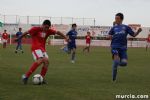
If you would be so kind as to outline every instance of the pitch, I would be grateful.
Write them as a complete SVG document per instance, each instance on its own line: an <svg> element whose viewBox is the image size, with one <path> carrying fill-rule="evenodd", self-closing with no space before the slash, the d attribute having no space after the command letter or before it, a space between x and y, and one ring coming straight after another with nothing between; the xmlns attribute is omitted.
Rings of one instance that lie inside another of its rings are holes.
<svg viewBox="0 0 150 100"><path fill-rule="evenodd" d="M29 68L33 61L29 45L24 45L23 49L25 50L24 54L20 53L16 54L14 53L15 47L13 44L6 49L2 49L0 46L0 100L115 100L115 95L122 94L150 94L150 55L150 51L146 52L144 48L129 48L128 52L129 58L129 62L127 67L123 68L119 68L118 77L117 82L112 82L111 77L112 63L110 49L108 48L96 47L92 47L90 53L83 53L82 51L83 47L79 47L77 50L77 58L75 64L70 63L70 56L60 50L60 46L47 46L47 50L49 57L50 64L48 72L46 78L49 84L45 85L36 86L32 84L32 78L30 78L29 82L26 86L21 83L21 75L25 73ZM40 66L36 72L33 75L40 72L41 67Z"/></svg>

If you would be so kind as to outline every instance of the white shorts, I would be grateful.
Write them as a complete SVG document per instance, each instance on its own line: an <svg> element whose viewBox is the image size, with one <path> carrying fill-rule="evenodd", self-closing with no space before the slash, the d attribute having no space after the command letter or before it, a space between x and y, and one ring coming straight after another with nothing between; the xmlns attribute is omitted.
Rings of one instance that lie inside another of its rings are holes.
<svg viewBox="0 0 150 100"><path fill-rule="evenodd" d="M7 43L7 40L6 39L2 39L2 43Z"/></svg>
<svg viewBox="0 0 150 100"><path fill-rule="evenodd" d="M42 52L42 50L38 49L33 51L32 50L32 54L35 61L40 58L47 57L45 58L49 58L46 52Z"/></svg>
<svg viewBox="0 0 150 100"><path fill-rule="evenodd" d="M90 47L90 44L88 43L85 44L87 45L85 46Z"/></svg>

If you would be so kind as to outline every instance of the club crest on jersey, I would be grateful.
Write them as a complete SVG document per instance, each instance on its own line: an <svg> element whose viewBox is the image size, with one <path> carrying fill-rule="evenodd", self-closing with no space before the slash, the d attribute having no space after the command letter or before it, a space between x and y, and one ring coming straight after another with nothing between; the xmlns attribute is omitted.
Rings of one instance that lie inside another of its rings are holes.
<svg viewBox="0 0 150 100"><path fill-rule="evenodd" d="M46 37L46 33L42 32L40 33L42 34L40 34L42 38L45 38Z"/></svg>

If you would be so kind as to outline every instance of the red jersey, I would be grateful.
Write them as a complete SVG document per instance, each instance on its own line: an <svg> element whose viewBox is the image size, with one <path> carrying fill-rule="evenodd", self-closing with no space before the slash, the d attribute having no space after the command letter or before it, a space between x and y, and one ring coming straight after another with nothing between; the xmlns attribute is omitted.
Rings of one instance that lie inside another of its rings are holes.
<svg viewBox="0 0 150 100"><path fill-rule="evenodd" d="M49 35L55 35L56 33L56 31L52 29L47 30L49 31L44 32L41 27L34 27L32 28L28 31L31 36L32 40L32 45L31 50L33 51L39 49L43 51L44 53L46 51L45 47L46 41Z"/></svg>
<svg viewBox="0 0 150 100"><path fill-rule="evenodd" d="M88 35L84 38L86 38L86 43L89 44L91 43L91 36Z"/></svg>
<svg viewBox="0 0 150 100"><path fill-rule="evenodd" d="M148 41L150 44L150 37L148 37L147 39L147 43Z"/></svg>
<svg viewBox="0 0 150 100"><path fill-rule="evenodd" d="M3 33L2 36L3 39L7 40L8 38L8 34L7 33Z"/></svg>

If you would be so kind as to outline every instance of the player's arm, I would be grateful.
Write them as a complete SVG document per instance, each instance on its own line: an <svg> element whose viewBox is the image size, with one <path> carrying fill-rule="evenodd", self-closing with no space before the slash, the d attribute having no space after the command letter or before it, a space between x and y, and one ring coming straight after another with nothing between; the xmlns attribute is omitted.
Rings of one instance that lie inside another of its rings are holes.
<svg viewBox="0 0 150 100"><path fill-rule="evenodd" d="M28 34L30 33L27 31L25 32L18 38L14 40L17 41L21 39Z"/></svg>
<svg viewBox="0 0 150 100"><path fill-rule="evenodd" d="M128 26L127 29L127 34L128 32L131 36L136 37L138 34L139 36L139 34L142 30L142 28L140 28L136 31L138 32L134 32L131 28L131 27Z"/></svg>
<svg viewBox="0 0 150 100"><path fill-rule="evenodd" d="M67 42L69 40L68 36L64 35L62 32L58 31L57 30L56 34L61 36L65 39L66 39Z"/></svg>
<svg viewBox="0 0 150 100"><path fill-rule="evenodd" d="M109 40L112 40L112 35L108 35L106 38Z"/></svg>
<svg viewBox="0 0 150 100"><path fill-rule="evenodd" d="M113 28L113 26L109 32L108 31L108 36L106 37L108 40L112 40L113 35L114 33Z"/></svg>
<svg viewBox="0 0 150 100"><path fill-rule="evenodd" d="M134 33L133 37L136 37L138 34L139 36L139 34L142 30L142 28L139 28L137 32Z"/></svg>
<svg viewBox="0 0 150 100"><path fill-rule="evenodd" d="M71 41L69 36L71 31L69 31L66 35L67 39L68 37L68 42L72 42Z"/></svg>

